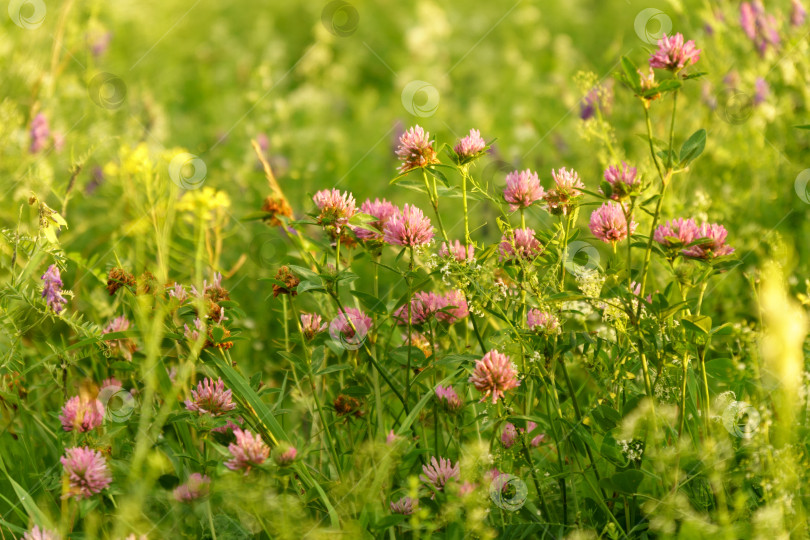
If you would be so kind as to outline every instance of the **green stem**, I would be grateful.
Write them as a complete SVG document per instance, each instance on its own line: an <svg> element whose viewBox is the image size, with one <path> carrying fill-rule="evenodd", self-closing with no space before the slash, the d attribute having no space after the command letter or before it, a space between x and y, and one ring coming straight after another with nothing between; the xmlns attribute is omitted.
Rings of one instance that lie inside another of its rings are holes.
<svg viewBox="0 0 810 540"><path fill-rule="evenodd" d="M467 191L467 185L468 169L465 165L462 169L462 189L463 209L464 219L465 241L465 247L471 245L471 240L469 228L468 212Z"/></svg>

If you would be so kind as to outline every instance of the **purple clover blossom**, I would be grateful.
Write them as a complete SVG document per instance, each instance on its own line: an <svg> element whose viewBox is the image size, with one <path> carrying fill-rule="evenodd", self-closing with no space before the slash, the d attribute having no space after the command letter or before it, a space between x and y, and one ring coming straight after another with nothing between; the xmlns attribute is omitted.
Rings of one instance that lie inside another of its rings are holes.
<svg viewBox="0 0 810 540"><path fill-rule="evenodd" d="M327 328L327 324L323 322L322 318L319 314L303 313L300 315L302 332L306 340L311 340L318 334Z"/></svg>
<svg viewBox="0 0 810 540"><path fill-rule="evenodd" d="M180 485L173 490L173 497L179 502L188 503L207 496L209 492L210 480L209 476L198 473L192 473L189 477L186 483Z"/></svg>
<svg viewBox="0 0 810 540"><path fill-rule="evenodd" d="M506 175L506 187L504 191L504 198L510 205L510 211L514 211L527 208L545 196L545 191L541 186L536 172L527 169L523 171L513 171Z"/></svg>
<svg viewBox="0 0 810 540"><path fill-rule="evenodd" d="M623 208L617 203L609 202L611 203L605 203L591 214L589 225L591 231L595 237L607 243L615 244L634 232L637 225L637 223L631 219L629 229Z"/></svg>
<svg viewBox="0 0 810 540"><path fill-rule="evenodd" d="M476 389L484 394L481 401L491 397L492 404L496 403L499 398L503 398L506 391L516 388L520 385L515 367L512 363L510 357L494 349L485 354L483 358L477 361L473 372L469 379Z"/></svg>
<svg viewBox="0 0 810 540"><path fill-rule="evenodd" d="M676 72L691 64L696 63L699 59L701 50L695 48L695 42L691 40L684 42L683 34L677 33L673 36L669 37L664 34L658 41L658 48L649 59L649 65L653 68L667 69L671 71Z"/></svg>
<svg viewBox="0 0 810 540"><path fill-rule="evenodd" d="M432 240L434 233L430 219L424 215L420 209L413 205L405 204L401 212L390 217L384 227L384 240L390 244L411 247L418 247L426 245Z"/></svg>
<svg viewBox="0 0 810 540"><path fill-rule="evenodd" d="M36 154L45 148L48 142L50 135L50 131L47 118L43 113L39 113L32 119L30 131L31 142L29 150L31 154Z"/></svg>
<svg viewBox="0 0 810 540"><path fill-rule="evenodd" d="M198 383L196 390L191 390L192 399L185 400L184 404L187 410L195 412L201 415L206 414L216 417L221 415L236 408L232 400L232 391L229 389L225 389L224 383L220 377L215 383L212 379L206 378Z"/></svg>
<svg viewBox="0 0 810 540"><path fill-rule="evenodd" d="M74 396L67 401L63 407L59 419L62 425L64 431L88 432L100 426L103 422L105 411L103 403L97 399L91 399L80 396Z"/></svg>
<svg viewBox="0 0 810 540"><path fill-rule="evenodd" d="M370 224L375 230L370 230L366 228L356 227L352 229L357 237L362 240L371 241L382 241L384 227L390 218L400 212L398 207L385 199L376 198L373 202L369 198L360 206L360 211L375 218Z"/></svg>
<svg viewBox="0 0 810 540"><path fill-rule="evenodd" d="M472 244L465 247L458 239L449 244L442 242L439 251L439 256L442 257L452 258L457 262L462 263L474 261L474 248Z"/></svg>
<svg viewBox="0 0 810 540"><path fill-rule="evenodd" d="M475 129L471 129L469 135L459 140L453 149L461 163L467 162L477 157L483 153L486 148L486 144L480 134L479 130Z"/></svg>
<svg viewBox="0 0 810 540"><path fill-rule="evenodd" d="M612 165L607 168L604 173L605 180L610 184L612 192L610 198L616 201L624 200L630 196L630 194L637 192L640 187L640 181L637 177L637 168L629 166L626 162L622 161L622 165L619 167Z"/></svg>
<svg viewBox="0 0 810 540"><path fill-rule="evenodd" d="M530 331L542 334L552 335L553 334L559 334L561 330L559 320L552 314L536 309L530 309L527 315L527 325Z"/></svg>
<svg viewBox="0 0 810 540"><path fill-rule="evenodd" d="M743 2L740 6L740 23L743 30L746 35L754 44L760 56L764 56L769 46L775 49L778 47L781 41L777 28L777 21L773 15L766 13L761 0L753 0L749 2Z"/></svg>
<svg viewBox="0 0 810 540"><path fill-rule="evenodd" d="M24 533L21 540L60 540L61 537L59 535L56 531L45 529L35 525L30 531Z"/></svg>
<svg viewBox="0 0 810 540"><path fill-rule="evenodd" d="M438 400L446 410L452 413L458 412L463 407L463 403L452 386L445 387L438 385L435 390L435 395Z"/></svg>
<svg viewBox="0 0 810 540"><path fill-rule="evenodd" d="M438 491L443 491L448 482L452 480L458 481L460 476L460 470L458 462L454 465L449 459L441 458L437 459L434 455L428 464L422 467L424 474L419 476L426 486L431 486Z"/></svg>
<svg viewBox="0 0 810 540"><path fill-rule="evenodd" d="M355 200L352 194L348 192L341 193L338 189L326 190L326 189L317 192L313 197L313 200L320 211L318 218L319 225L328 226L334 226L339 230L349 222L350 218L354 216L357 212Z"/></svg>
<svg viewBox="0 0 810 540"><path fill-rule="evenodd" d="M112 482L112 478L104 458L101 453L85 446L86 447L75 447L66 449L65 454L60 460L68 480L68 491L64 496L71 496L78 499L88 498L98 493L104 489Z"/></svg>
<svg viewBox="0 0 810 540"><path fill-rule="evenodd" d="M705 240L682 250L682 254L686 257L705 260L732 254L735 251L734 248L725 244L726 237L728 232L722 225L716 224L703 223L697 230L695 234L695 241L705 239Z"/></svg>
<svg viewBox="0 0 810 540"><path fill-rule="evenodd" d="M512 447L516 441L518 437L518 432L515 426L511 423L507 423L504 427L500 437L500 440L504 447L508 449Z"/></svg>
<svg viewBox="0 0 810 540"><path fill-rule="evenodd" d="M530 228L521 228L513 230L511 234L504 234L499 245L499 260L533 259L542 253L543 249L542 245L535 237L535 231Z"/></svg>
<svg viewBox="0 0 810 540"><path fill-rule="evenodd" d="M418 125L416 125L404 133L400 138L396 154L402 163L399 169L400 173L405 173L413 169L426 167L432 164L439 163L435 149L433 147L433 142L430 138L430 134Z"/></svg>
<svg viewBox="0 0 810 540"><path fill-rule="evenodd" d="M405 515L412 515L414 511L418 505L418 500L413 499L409 497L405 496L396 501L397 502L391 501L389 504L390 512Z"/></svg>
<svg viewBox="0 0 810 540"><path fill-rule="evenodd" d="M225 466L233 471L244 470L246 476L253 467L261 465L269 457L270 451L259 435L255 435L248 430L234 429L233 432L236 438L235 443L229 444L228 449L232 455L232 459L226 462Z"/></svg>
<svg viewBox="0 0 810 540"><path fill-rule="evenodd" d="M763 77L757 77L755 84L755 94L753 102L756 106L762 103L767 99L770 94L770 89L768 84Z"/></svg>
<svg viewBox="0 0 810 540"><path fill-rule="evenodd" d="M297 449L288 443L283 442L273 450L272 455L273 459L277 466L282 467L288 467L294 462L297 456Z"/></svg>
<svg viewBox="0 0 810 540"><path fill-rule="evenodd" d="M54 312L58 314L64 309L64 305L67 301L62 295L62 289L63 284L58 266L52 264L41 277L43 284L42 298L46 298L46 303Z"/></svg>

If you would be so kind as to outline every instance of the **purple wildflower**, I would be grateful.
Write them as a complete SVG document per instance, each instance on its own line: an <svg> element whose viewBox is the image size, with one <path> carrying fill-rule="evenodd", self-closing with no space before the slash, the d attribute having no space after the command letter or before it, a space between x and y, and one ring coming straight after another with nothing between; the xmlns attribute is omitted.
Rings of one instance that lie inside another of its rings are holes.
<svg viewBox="0 0 810 540"><path fill-rule="evenodd" d="M514 211L527 208L537 201L542 199L545 195L545 191L540 185L539 179L537 174L529 169L522 171L513 171L506 175L506 187L504 191L504 198L510 205L510 211Z"/></svg>
<svg viewBox="0 0 810 540"><path fill-rule="evenodd" d="M212 379L204 378L203 381L198 382L197 389L191 391L192 399L187 399L184 403L187 410L195 412L199 414L209 414L214 417L221 415L236 408L232 400L232 391L224 388L224 383L220 377L215 384Z"/></svg>
<svg viewBox="0 0 810 540"><path fill-rule="evenodd" d="M30 131L31 141L29 151L33 154L37 153L44 149L50 136L50 131L47 118L43 113L39 113L32 119Z"/></svg>
<svg viewBox="0 0 810 540"><path fill-rule="evenodd" d="M474 385L476 389L485 394L480 401L484 401L488 396L491 400L494 405L499 398L504 398L505 392L519 386L520 382L517 377L517 371L508 356L493 349L487 353L476 363L475 368L469 380Z"/></svg>
<svg viewBox="0 0 810 540"><path fill-rule="evenodd" d="M65 454L60 460L68 479L68 491L63 497L74 497L78 499L88 498L98 493L104 489L111 483L112 479L105 460L101 453L88 447L74 447L66 449Z"/></svg>
<svg viewBox="0 0 810 540"><path fill-rule="evenodd" d="M412 247L418 247L428 244L432 239L434 234L430 219L426 217L420 209L412 205L405 204L401 212L390 217L384 227L384 240L391 244Z"/></svg>
<svg viewBox="0 0 810 540"><path fill-rule="evenodd" d="M518 432L515 426L511 423L507 423L504 427L500 437L501 442L505 448L509 448L513 446L518 436Z"/></svg>
<svg viewBox="0 0 810 540"><path fill-rule="evenodd" d="M318 334L327 328L327 324L322 322L322 317L317 314L303 313L300 315L302 331L305 339L310 340L314 338Z"/></svg>
<svg viewBox="0 0 810 540"><path fill-rule="evenodd" d="M589 225L590 230L596 237L604 242L614 244L624 239L635 231L637 224L631 217L629 231L624 211L620 205L616 203L611 202L605 203L591 214Z"/></svg>
<svg viewBox="0 0 810 540"><path fill-rule="evenodd" d="M35 525L31 530L23 534L22 540L59 540L61 538L57 532L52 530L48 530Z"/></svg>
<svg viewBox="0 0 810 540"><path fill-rule="evenodd" d="M395 502L391 501L389 504L390 511L393 513L396 513L404 515L411 515L414 511L418 505L418 501L406 496L401 498Z"/></svg>
<svg viewBox="0 0 810 540"><path fill-rule="evenodd" d="M57 266L52 264L41 277L44 283L41 297L46 298L46 303L54 312L58 314L64 309L64 305L68 301L61 295L63 283L61 279L60 271Z"/></svg>
<svg viewBox="0 0 810 540"><path fill-rule="evenodd" d="M383 241L383 230L385 225L391 217L399 213L399 209L393 204L385 199L376 198L373 202L368 198L361 206L360 211L374 217L376 220L369 224L376 230L373 231L366 228L354 227L353 230L359 239L369 241Z"/></svg>
<svg viewBox="0 0 810 540"><path fill-rule="evenodd" d="M250 472L251 468L262 464L268 458L270 451L259 435L255 435L248 430L234 429L233 432L236 438L236 442L229 444L228 449L232 455L232 459L226 462L225 466L234 471L240 470L244 470L246 475Z"/></svg>
<svg viewBox="0 0 810 540"><path fill-rule="evenodd" d="M430 140L430 134L418 125L412 127L401 136L399 140L399 146L396 153L402 163L399 169L400 173L404 173L417 168L422 168L432 164L439 163L436 152L432 145L434 141Z"/></svg>
<svg viewBox="0 0 810 540"><path fill-rule="evenodd" d="M560 333L560 324L558 319L552 314L535 309L530 309L527 315L527 325L530 331L548 335Z"/></svg>
<svg viewBox="0 0 810 540"><path fill-rule="evenodd" d="M449 459L441 458L437 459L434 455L429 464L422 466L424 475L420 475L420 479L428 486L432 486L436 491L442 491L450 480L454 480L458 481L460 476L460 470L458 462L454 465Z"/></svg>
<svg viewBox="0 0 810 540"><path fill-rule="evenodd" d="M620 201L626 199L632 194L638 193L640 186L640 181L637 177L637 168L631 167L623 161L621 167L611 165L605 170L604 175L605 180L610 184L612 192L610 198L616 201Z"/></svg>
<svg viewBox="0 0 810 540"><path fill-rule="evenodd" d="M475 129L471 129L469 135L459 140L454 147L454 151L461 163L467 162L481 155L486 148L486 144L480 134L479 130Z"/></svg>
<svg viewBox="0 0 810 540"><path fill-rule="evenodd" d="M510 233L504 234L499 245L499 260L533 259L542 253L543 248L539 241L535 238L535 231L530 228L519 228Z"/></svg>
<svg viewBox="0 0 810 540"><path fill-rule="evenodd" d="M209 492L209 488L211 480L207 475L203 475L199 473L192 473L189 477L186 483L180 485L174 489L173 494L174 498L179 502L188 503L207 496Z"/></svg>
<svg viewBox="0 0 810 540"><path fill-rule="evenodd" d="M459 411L463 407L463 403L452 386L445 387L438 385L435 390L435 395L444 408L448 411L454 413Z"/></svg>
<svg viewBox="0 0 810 540"><path fill-rule="evenodd" d="M97 399L91 399L80 396L74 396L66 402L59 417L61 423L64 431L69 431L88 432L100 426L103 422L105 411L103 403Z"/></svg>
<svg viewBox="0 0 810 540"><path fill-rule="evenodd" d="M442 257L452 258L457 262L462 263L474 261L474 249L473 245L464 246L458 239L449 244L442 242L439 251L439 256Z"/></svg>
<svg viewBox="0 0 810 540"><path fill-rule="evenodd" d="M691 64L696 63L699 59L700 50L696 48L693 39L685 42L682 34L677 33L673 36L667 37L665 33L658 41L658 50L650 57L649 62L650 67L655 68L667 69L676 72Z"/></svg>

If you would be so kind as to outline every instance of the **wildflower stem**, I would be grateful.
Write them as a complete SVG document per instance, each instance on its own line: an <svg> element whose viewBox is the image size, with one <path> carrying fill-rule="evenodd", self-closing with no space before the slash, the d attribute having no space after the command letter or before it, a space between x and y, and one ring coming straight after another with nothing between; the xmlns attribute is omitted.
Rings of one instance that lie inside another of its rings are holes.
<svg viewBox="0 0 810 540"><path fill-rule="evenodd" d="M405 377L405 401L408 402L410 390L410 381L412 365L412 350L413 346L412 325L412 279L411 275L414 267L414 254L412 245L409 249L409 266L406 281L408 288L407 307L408 319L407 334L408 344L407 365ZM424 179L427 183L427 178Z"/></svg>
<svg viewBox="0 0 810 540"><path fill-rule="evenodd" d="M442 219L438 207L438 196L435 177L433 180L433 186L431 186L424 168L422 168L422 173L428 196L437 218L437 222L442 236L445 242L449 245L449 240L443 225Z"/></svg>
<svg viewBox="0 0 810 540"><path fill-rule="evenodd" d="M550 518L550 513L544 496L541 489L536 470L531 454L524 438L522 440L522 449L525 457L530 467L532 479L535 486L542 509L543 517L547 522Z"/></svg>
<svg viewBox="0 0 810 540"><path fill-rule="evenodd" d="M670 126L669 149L667 163L667 170L671 172L672 166L672 161L674 150L674 141L675 123L677 107L677 101L678 93L677 91L673 93L673 105Z"/></svg>
<svg viewBox="0 0 810 540"><path fill-rule="evenodd" d="M468 166L461 166L462 180L462 191L463 209L464 219L465 241L465 247L471 245L471 239L469 229L468 209L467 192Z"/></svg>

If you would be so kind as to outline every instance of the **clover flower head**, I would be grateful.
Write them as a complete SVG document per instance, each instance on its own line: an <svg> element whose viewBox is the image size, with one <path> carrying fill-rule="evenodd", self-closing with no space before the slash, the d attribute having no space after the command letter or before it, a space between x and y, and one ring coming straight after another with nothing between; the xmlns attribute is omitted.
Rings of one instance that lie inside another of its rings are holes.
<svg viewBox="0 0 810 540"><path fill-rule="evenodd" d="M539 178L536 172L527 169L523 171L513 171L506 175L506 187L504 191L504 198L510 205L510 211L514 211L527 208L545 196L545 191L540 185Z"/></svg>
<svg viewBox="0 0 810 540"><path fill-rule="evenodd" d="M438 491L443 491L448 482L452 480L458 481L460 477L460 469L458 463L454 464L448 459L442 458L437 459L435 456L432 456L429 464L423 465L422 469L424 474L419 477L425 485L431 486Z"/></svg>
<svg viewBox="0 0 810 540"><path fill-rule="evenodd" d="M589 227L594 236L604 242L614 244L624 239L635 231L637 224L631 217L629 229L628 228L623 208L617 203L610 202L604 204L593 212L590 218Z"/></svg>
<svg viewBox="0 0 810 540"><path fill-rule="evenodd" d="M60 460L68 480L68 491L63 497L73 497L77 499L88 498L98 493L104 489L113 481L105 460L101 453L85 446L86 447L74 447L66 449L65 454Z"/></svg>
<svg viewBox="0 0 810 540"><path fill-rule="evenodd" d="M469 135L459 140L453 150L458 157L460 162L466 162L482 154L486 148L486 143L480 134L479 130L475 129L471 129Z"/></svg>
<svg viewBox="0 0 810 540"><path fill-rule="evenodd" d="M22 538L24 540L60 540L59 534L55 531L49 530L36 525L29 531L25 532Z"/></svg>
<svg viewBox="0 0 810 540"><path fill-rule="evenodd" d="M421 210L413 205L405 204L402 211L390 217L384 226L384 239L388 244L412 247L419 247L428 244L432 239L434 235L433 229L429 218L425 216Z"/></svg>
<svg viewBox="0 0 810 540"><path fill-rule="evenodd" d="M390 512L405 515L411 515L418 506L418 501L409 497L405 496L396 501L397 502L391 501L389 504Z"/></svg>
<svg viewBox="0 0 810 540"><path fill-rule="evenodd" d="M64 431L88 432L100 426L103 422L105 411L103 403L97 399L90 399L83 396L74 396L67 401L63 407L59 418Z"/></svg>
<svg viewBox="0 0 810 540"><path fill-rule="evenodd" d="M695 47L695 42L691 40L684 42L683 34L677 33L669 38L665 33L658 41L658 49L650 56L649 63L650 67L654 68L667 69L676 72L689 65L696 63L699 59L701 51Z"/></svg>
<svg viewBox="0 0 810 540"><path fill-rule="evenodd" d="M369 198L360 206L360 211L375 218L370 224L375 230L370 230L367 228L353 227L353 231L359 239L367 241L382 241L384 227L390 218L400 212L398 207L385 199L376 198L373 202Z"/></svg>
<svg viewBox="0 0 810 540"><path fill-rule="evenodd" d="M264 443L259 435L254 435L250 430L236 429L232 430L237 440L233 443L229 444L228 449L233 458L225 462L225 466L233 471L244 470L246 476L254 466L258 466L265 462L270 453L269 447Z"/></svg>
<svg viewBox="0 0 810 540"><path fill-rule="evenodd" d="M611 165L605 170L604 175L605 180L610 184L612 192L610 198L616 201L624 200L630 196L630 194L637 192L640 186L640 182L637 176L637 168L631 167L623 161L621 167Z"/></svg>
<svg viewBox="0 0 810 540"><path fill-rule="evenodd" d="M475 368L469 380L477 390L483 393L482 401L489 397L494 405L499 398L503 398L506 392L519 386L520 382L517 376L517 370L507 355L499 353L496 349L487 353L476 363Z"/></svg>
<svg viewBox="0 0 810 540"><path fill-rule="evenodd" d="M552 170L551 174L555 184L553 188L545 193L544 198L549 212L555 215L567 215L579 199L583 194L581 190L585 187L574 169L562 168L558 170Z"/></svg>
<svg viewBox="0 0 810 540"><path fill-rule="evenodd" d="M173 496L177 501L187 503L208 496L211 479L207 476L199 473L192 473L189 477L186 483L180 485L174 489Z"/></svg>
<svg viewBox="0 0 810 540"><path fill-rule="evenodd" d="M401 136L399 140L399 145L396 154L402 163L399 169L400 173L404 173L417 168L422 168L432 164L439 163L435 149L433 147L433 142L430 138L430 134L418 125L412 127Z"/></svg>
<svg viewBox="0 0 810 540"><path fill-rule="evenodd" d="M465 247L459 240L455 240L448 245L446 242L442 242L439 251L439 257L453 258L457 262L462 263L474 261L474 248L472 244Z"/></svg>
<svg viewBox="0 0 810 540"><path fill-rule="evenodd" d="M499 245L499 260L533 259L542 253L543 248L539 241L535 238L535 231L530 228L518 228L510 233L504 234Z"/></svg>
<svg viewBox="0 0 810 540"><path fill-rule="evenodd" d="M518 432L515 426L511 423L507 423L504 427L500 437L501 442L505 448L509 448L513 446L518 436Z"/></svg>
<svg viewBox="0 0 810 540"><path fill-rule="evenodd" d="M204 378L203 381L198 382L196 390L191 389L192 399L187 399L184 403L187 410L201 414L208 414L214 417L221 415L236 408L232 400L232 391L229 389L225 389L224 383L220 377L216 382L209 378Z"/></svg>
<svg viewBox="0 0 810 540"><path fill-rule="evenodd" d="M550 335L559 334L561 330L559 320L553 314L534 308L528 311L527 316L527 325L530 331L536 332L542 334Z"/></svg>
<svg viewBox="0 0 810 540"><path fill-rule="evenodd" d="M310 313L302 313L300 316L301 322L301 326L305 339L311 340L318 334L327 328L327 324L322 321L322 317L318 314Z"/></svg>
<svg viewBox="0 0 810 540"><path fill-rule="evenodd" d="M442 385L438 385L435 390L435 395L444 408L450 412L457 412L463 407L463 403L452 386L443 387Z"/></svg>

